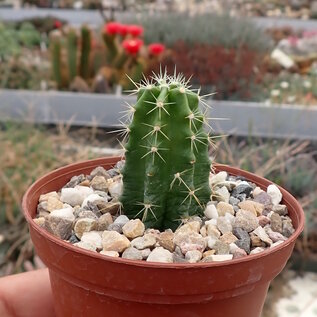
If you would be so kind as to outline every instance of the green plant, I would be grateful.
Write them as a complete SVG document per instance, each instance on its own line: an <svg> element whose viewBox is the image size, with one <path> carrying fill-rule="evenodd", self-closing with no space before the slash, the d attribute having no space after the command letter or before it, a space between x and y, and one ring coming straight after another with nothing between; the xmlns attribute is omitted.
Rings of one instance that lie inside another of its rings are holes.
<svg viewBox="0 0 317 317"><path fill-rule="evenodd" d="M69 80L71 81L76 77L77 73L77 38L76 31L73 29L69 29L67 33L67 47L68 67L68 72Z"/></svg>
<svg viewBox="0 0 317 317"><path fill-rule="evenodd" d="M176 228L182 219L197 214L202 214L205 205L210 199L209 177L210 163L208 152L208 137L204 130L205 117L199 109L200 96L189 89L184 78L180 76L169 77L166 73L159 76L154 76L153 82L145 82L144 85L137 86L138 100L135 106L130 108L133 115L132 123L128 126L129 140L125 148L126 163L123 172L123 193L120 199L126 215L132 218L140 217L148 227L161 228Z"/></svg>
<svg viewBox="0 0 317 317"><path fill-rule="evenodd" d="M80 76L86 80L89 76L90 68L89 59L91 48L91 33L90 29L86 26L81 27L81 45L80 66Z"/></svg>
<svg viewBox="0 0 317 317"><path fill-rule="evenodd" d="M190 45L197 43L222 46L226 48L238 48L242 46L246 46L252 50L261 51L266 51L272 47L272 41L268 35L251 21L245 18L237 18L226 15L207 14L192 16L186 14L170 13L162 14L148 15L148 13L140 16L134 16L131 20L141 24L146 31L144 35L145 42L162 42L171 48L177 41L181 40Z"/></svg>

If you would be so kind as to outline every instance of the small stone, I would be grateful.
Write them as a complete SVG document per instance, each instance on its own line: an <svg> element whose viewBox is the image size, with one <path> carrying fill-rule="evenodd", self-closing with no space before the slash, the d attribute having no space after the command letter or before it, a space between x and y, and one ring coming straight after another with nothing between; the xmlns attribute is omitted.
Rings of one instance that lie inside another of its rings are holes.
<svg viewBox="0 0 317 317"><path fill-rule="evenodd" d="M253 197L255 197L261 193L264 192L260 187L255 187L255 189L253 191Z"/></svg>
<svg viewBox="0 0 317 317"><path fill-rule="evenodd" d="M253 201L263 204L266 208L270 208L271 205L272 207L272 201L271 197L265 192L263 191L260 193L256 196L255 196Z"/></svg>
<svg viewBox="0 0 317 317"><path fill-rule="evenodd" d="M193 232L198 233L199 233L201 224L200 223L199 221L190 221L192 222L188 222L176 230L175 234L189 234Z"/></svg>
<svg viewBox="0 0 317 317"><path fill-rule="evenodd" d="M49 213L47 209L47 201L44 201L40 202L37 206L37 215L43 216L44 217L48 215L49 215Z"/></svg>
<svg viewBox="0 0 317 317"><path fill-rule="evenodd" d="M156 248L151 252L146 261L150 262L169 263L173 263L173 254L169 251L161 247L157 247L159 248Z"/></svg>
<svg viewBox="0 0 317 317"><path fill-rule="evenodd" d="M151 249L150 248L146 248L146 249L141 250L142 258L144 260L146 260L151 252Z"/></svg>
<svg viewBox="0 0 317 317"><path fill-rule="evenodd" d="M107 256L114 257L119 257L119 253L115 251L106 251L102 250L101 252L100 250L100 254Z"/></svg>
<svg viewBox="0 0 317 317"><path fill-rule="evenodd" d="M230 249L230 253L233 254L234 254L234 252L238 249L240 248L234 243L232 243L229 245Z"/></svg>
<svg viewBox="0 0 317 317"><path fill-rule="evenodd" d="M81 241L78 242L73 244L73 245L81 248L87 250L91 251L96 252L96 250L95 246L90 243Z"/></svg>
<svg viewBox="0 0 317 317"><path fill-rule="evenodd" d="M107 230L109 226L109 225L113 223L113 221L112 217L110 213L105 213L98 218L97 223L97 230L102 231Z"/></svg>
<svg viewBox="0 0 317 317"><path fill-rule="evenodd" d="M227 172L223 171L218 172L220 173L214 174L210 174L210 179L209 181L210 185L214 185L220 183L222 183L226 181L228 175Z"/></svg>
<svg viewBox="0 0 317 317"><path fill-rule="evenodd" d="M218 231L217 226L210 224L209 224L206 226L207 230L207 235L214 238L218 239L219 238L221 234L219 230Z"/></svg>
<svg viewBox="0 0 317 317"><path fill-rule="evenodd" d="M101 233L96 231L91 231L89 232L84 232L81 238L81 241L83 242L90 243L95 249L102 249L102 244Z"/></svg>
<svg viewBox="0 0 317 317"><path fill-rule="evenodd" d="M283 232L282 223L282 219L280 215L274 212L273 213L270 218L271 228L273 231L281 233Z"/></svg>
<svg viewBox="0 0 317 317"><path fill-rule="evenodd" d="M233 227L232 226L230 222L227 218L223 217L219 217L217 220L217 227L222 234L224 234L228 232L232 232Z"/></svg>
<svg viewBox="0 0 317 317"><path fill-rule="evenodd" d="M200 251L196 250L191 250L193 251L188 251L185 255L185 259L190 263L197 263L202 257L202 253Z"/></svg>
<svg viewBox="0 0 317 317"><path fill-rule="evenodd" d="M231 260L233 257L233 255L231 254L220 254L222 255L218 254L214 254L216 255L211 255L204 258L203 259L201 262L215 262Z"/></svg>
<svg viewBox="0 0 317 317"><path fill-rule="evenodd" d="M54 198L59 200L60 199L59 194L55 191L50 192L45 194L40 195L39 202L40 203L45 201L47 202L49 198Z"/></svg>
<svg viewBox="0 0 317 317"><path fill-rule="evenodd" d="M246 182L241 182L239 185L234 188L231 195L238 198L238 196L242 194L246 195L248 198L253 190L253 188Z"/></svg>
<svg viewBox="0 0 317 317"><path fill-rule="evenodd" d="M259 216L263 214L262 213L264 209L264 205L250 200L246 200L244 201L239 203L238 205L241 209L246 210L252 212L255 216Z"/></svg>
<svg viewBox="0 0 317 317"><path fill-rule="evenodd" d="M79 242L80 242L80 238L79 240L73 232L68 240L69 242L73 244Z"/></svg>
<svg viewBox="0 0 317 317"><path fill-rule="evenodd" d="M98 175L94 177L91 182L90 185L94 190L98 190L106 192L108 189L108 183L104 176L98 176Z"/></svg>
<svg viewBox="0 0 317 317"><path fill-rule="evenodd" d="M251 246L254 247L265 247L265 243L263 242L262 241L257 235L253 234L251 235L250 236L251 242Z"/></svg>
<svg viewBox="0 0 317 317"><path fill-rule="evenodd" d="M92 178L96 176L102 176L107 179L111 178L110 177L108 173L103 167L99 166L97 167L91 171L90 176L91 174Z"/></svg>
<svg viewBox="0 0 317 317"><path fill-rule="evenodd" d="M233 206L228 203L224 202L219 202L217 205L217 211L219 216L225 216L226 212L227 213L234 215L235 213L233 207Z"/></svg>
<svg viewBox="0 0 317 317"><path fill-rule="evenodd" d="M90 181L87 179L86 179L83 181L78 185L83 186L89 187L90 185Z"/></svg>
<svg viewBox="0 0 317 317"><path fill-rule="evenodd" d="M114 224L122 224L122 226L126 224L129 220L129 218L128 217L124 215L121 215L119 216L115 219Z"/></svg>
<svg viewBox="0 0 317 317"><path fill-rule="evenodd" d="M233 236L232 232L228 232L224 234L220 237L220 239L219 240L224 243L228 244L228 245L232 243L233 243L239 239L234 235Z"/></svg>
<svg viewBox="0 0 317 317"><path fill-rule="evenodd" d="M140 219L136 219L132 220L129 220L122 228L123 233L127 238L132 239L136 238L137 237L142 236L145 230L145 226Z"/></svg>
<svg viewBox="0 0 317 317"><path fill-rule="evenodd" d="M184 255L180 255L174 252L173 255L173 262L176 263L188 263L188 260L185 259Z"/></svg>
<svg viewBox="0 0 317 317"><path fill-rule="evenodd" d="M267 234L264 229L260 226L258 227L252 232L256 235L264 242L269 245L271 245L273 242L272 241Z"/></svg>
<svg viewBox="0 0 317 317"><path fill-rule="evenodd" d="M183 233L179 234L175 233L174 240L175 245L179 246L183 254L187 254L185 253L192 250L198 250L201 252L203 252L207 245L205 238L201 236L201 235L195 232L191 232L190 234Z"/></svg>
<svg viewBox="0 0 317 317"><path fill-rule="evenodd" d="M111 196L111 197L116 198L120 197L122 193L123 184L122 179L120 176L119 178L115 179L109 179L108 184L108 190Z"/></svg>
<svg viewBox="0 0 317 317"><path fill-rule="evenodd" d="M107 229L109 231L115 231L121 234L122 233L123 233L122 229L123 225L121 224L117 224L113 223L109 225Z"/></svg>
<svg viewBox="0 0 317 317"><path fill-rule="evenodd" d="M89 204L91 204L95 202L101 202L107 203L107 198L101 196L97 194L94 193L87 196L86 197L83 201L81 205L82 208L87 208L87 206L90 207ZM98 203L94 204L97 206L97 204ZM99 211L99 208L97 207L98 208Z"/></svg>
<svg viewBox="0 0 317 317"><path fill-rule="evenodd" d="M144 236L135 238L131 241L131 245L139 250L142 250L148 248L153 248L156 243L156 237L150 234L145 234Z"/></svg>
<svg viewBox="0 0 317 317"><path fill-rule="evenodd" d="M89 210L83 210L79 212L77 216L77 218L91 218L96 220L99 218L96 215L96 214Z"/></svg>
<svg viewBox="0 0 317 317"><path fill-rule="evenodd" d="M218 212L216 206L213 204L208 204L204 212L204 215L209 219L214 219L218 218Z"/></svg>
<svg viewBox="0 0 317 317"><path fill-rule="evenodd" d="M288 214L287 206L282 204L276 204L278 205L274 205L272 209L273 211L274 212L280 215L280 216L284 216Z"/></svg>
<svg viewBox="0 0 317 317"><path fill-rule="evenodd" d="M236 217L234 221L233 226L235 228L241 228L248 232L250 232L257 228L259 224L258 225L258 220L257 218L252 212L244 210L243 211L242 209L237 212Z"/></svg>
<svg viewBox="0 0 317 317"><path fill-rule="evenodd" d="M44 227L47 231L60 238L64 240L68 240L70 238L72 231L73 219L65 217L61 217L58 215L50 215L45 218L45 220Z"/></svg>
<svg viewBox="0 0 317 317"><path fill-rule="evenodd" d="M283 228L282 233L285 237L289 238L295 231L294 226L293 228L292 221L287 219L282 221L282 226Z"/></svg>
<svg viewBox="0 0 317 317"><path fill-rule="evenodd" d="M121 206L120 202L109 202L105 204L103 204L105 205L101 207L103 208L99 208L99 211L102 213L110 213L112 215L117 215L120 210ZM98 207L100 207L99 204Z"/></svg>
<svg viewBox="0 0 317 317"><path fill-rule="evenodd" d="M235 259L247 256L247 254L245 250L240 248L238 248L234 251L233 255L233 259Z"/></svg>
<svg viewBox="0 0 317 317"><path fill-rule="evenodd" d="M223 242L218 240L219 241L216 241L213 247L213 248L216 252L216 254L229 254L230 249L229 244L227 244Z"/></svg>
<svg viewBox="0 0 317 317"><path fill-rule="evenodd" d="M89 218L81 218L77 220L74 227L74 231L76 235L80 240L84 232L88 232L97 229L97 222L95 219Z"/></svg>
<svg viewBox="0 0 317 317"><path fill-rule="evenodd" d="M77 177L77 175L73 176L70 180L63 188L73 188L85 180L85 176L82 174L78 175Z"/></svg>
<svg viewBox="0 0 317 317"><path fill-rule="evenodd" d="M174 233L172 232L165 231L165 232L160 233L158 237L158 241L159 245L168 250L171 252L173 252L175 248L175 245L173 241L174 237Z"/></svg>
<svg viewBox="0 0 317 317"><path fill-rule="evenodd" d="M73 213L73 209L70 207L69 207L61 209L53 210L50 214L51 217L57 217L70 220L70 221L74 221L75 219L75 217Z"/></svg>
<svg viewBox="0 0 317 317"><path fill-rule="evenodd" d="M86 197L88 196L88 192L89 190L91 194L93 191L92 189L82 186L78 186L75 188L62 188L61 193L61 201L68 204L72 206L81 205ZM80 190L78 187L87 189L87 192L83 191L85 190Z"/></svg>
<svg viewBox="0 0 317 317"><path fill-rule="evenodd" d="M201 228L199 233L204 237L208 236L207 235L207 230L206 225L203 225Z"/></svg>
<svg viewBox="0 0 317 317"><path fill-rule="evenodd" d="M267 189L267 193L271 198L273 205L277 205L281 202L282 198L282 194L277 186L273 184L270 184Z"/></svg>
<svg viewBox="0 0 317 317"><path fill-rule="evenodd" d="M106 251L115 251L120 253L122 252L130 246L130 241L123 235L115 231L104 231L102 234L102 242L103 250Z"/></svg>
<svg viewBox="0 0 317 317"><path fill-rule="evenodd" d="M275 232L271 230L268 230L267 233L269 237L273 242L274 243L279 241L283 241L282 242L287 240L287 238L280 233L279 232Z"/></svg>
<svg viewBox="0 0 317 317"><path fill-rule="evenodd" d="M205 251L203 254L203 258L210 256L210 255L214 255L216 251L217 250L208 250L209 251Z"/></svg>
<svg viewBox="0 0 317 317"><path fill-rule="evenodd" d="M223 186L215 190L215 192L214 197L215 197L217 201L222 201L228 203L229 203L230 194L226 186Z"/></svg>
<svg viewBox="0 0 317 317"><path fill-rule="evenodd" d="M37 217L39 218L34 218L33 220L38 226L43 227L44 227L45 223L45 217Z"/></svg>
<svg viewBox="0 0 317 317"><path fill-rule="evenodd" d="M122 257L122 258L134 260L141 260L143 259L142 252L139 250L133 247L129 247L123 252Z"/></svg>
<svg viewBox="0 0 317 317"><path fill-rule="evenodd" d="M205 240L207 243L207 245L209 249L213 249L215 244L218 240L217 238L211 237L208 236Z"/></svg>
<svg viewBox="0 0 317 317"><path fill-rule="evenodd" d="M233 206L235 206L233 207L237 206L240 201L240 200L236 198L231 196L229 199L229 203Z"/></svg>
<svg viewBox="0 0 317 317"><path fill-rule="evenodd" d="M251 242L250 237L247 231L246 231L241 228L234 228L233 230L233 234L239 239L235 243L238 247L244 249L248 254L250 251L250 246Z"/></svg>
<svg viewBox="0 0 317 317"><path fill-rule="evenodd" d="M282 243L284 242L281 240L274 242L270 247L272 248L277 246L281 244Z"/></svg>
<svg viewBox="0 0 317 317"><path fill-rule="evenodd" d="M63 207L63 202L60 201L59 198L54 197L50 196L49 196L46 202L47 202L47 203L46 207L48 212L52 212L53 210L62 209Z"/></svg>
<svg viewBox="0 0 317 317"><path fill-rule="evenodd" d="M264 251L266 249L262 247L257 247L253 249L250 253L250 255L259 253Z"/></svg>
<svg viewBox="0 0 317 317"><path fill-rule="evenodd" d="M265 227L266 225L270 223L270 221L271 221L269 217L265 216L261 215L263 216L259 216L258 219L259 224L261 227Z"/></svg>

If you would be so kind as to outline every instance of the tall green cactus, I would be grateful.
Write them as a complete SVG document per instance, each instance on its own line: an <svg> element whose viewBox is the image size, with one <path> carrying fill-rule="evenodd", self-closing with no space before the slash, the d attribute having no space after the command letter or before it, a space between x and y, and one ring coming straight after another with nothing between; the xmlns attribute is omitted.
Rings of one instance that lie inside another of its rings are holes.
<svg viewBox="0 0 317 317"><path fill-rule="evenodd" d="M58 31L51 39L51 45L52 65L52 69L53 77L56 82L59 89L62 88L63 82L62 83L62 78L61 67L62 69L61 62L61 36Z"/></svg>
<svg viewBox="0 0 317 317"><path fill-rule="evenodd" d="M129 134L129 139L125 147L126 151L125 155L126 161L123 171L123 192L120 198L125 214L131 218L141 218L148 227L163 229L167 228L176 229L182 219L193 215L202 214L205 205L210 199L209 175L210 169L210 162L208 154L208 136L204 131L205 118L199 108L200 96L188 88L184 79L180 76L168 77L166 73L160 76L155 76L152 82L137 86L138 98L136 105L130 108L133 117L131 123L126 127Z"/></svg>
<svg viewBox="0 0 317 317"><path fill-rule="evenodd" d="M69 81L72 81L77 75L77 37L76 32L74 29L70 29L67 34L67 51L68 63Z"/></svg>
<svg viewBox="0 0 317 317"><path fill-rule="evenodd" d="M88 79L90 75L89 70L90 72L90 57L89 59L91 48L91 34L90 30L87 26L83 26L81 29L81 46L80 67L80 76L85 79Z"/></svg>

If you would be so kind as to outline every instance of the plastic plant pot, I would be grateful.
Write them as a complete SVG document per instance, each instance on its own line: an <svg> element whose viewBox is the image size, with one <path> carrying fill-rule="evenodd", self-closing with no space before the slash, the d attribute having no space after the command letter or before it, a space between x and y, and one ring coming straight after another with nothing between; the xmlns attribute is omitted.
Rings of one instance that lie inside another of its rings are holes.
<svg viewBox="0 0 317 317"><path fill-rule="evenodd" d="M118 156L77 163L56 170L42 177L29 188L23 199L23 210L29 225L31 237L37 253L49 269L56 313L58 317L82 316L87 317L134 317L138 316L165 317L259 317L262 309L270 282L280 273L291 255L296 239L303 230L304 222L304 215L301 207L294 197L282 188L283 202L287 207L296 231L288 240L277 246L256 254L237 259L221 262L188 264L180 263L171 264L129 260L109 257L79 248L48 233L34 222L38 200L41 194L60 189L72 176L84 173L89 174L91 170L98 166L110 168L118 161ZM227 171L230 175L242 176L265 190L271 182L263 178L236 168L223 165L215 165L217 171Z"/></svg>

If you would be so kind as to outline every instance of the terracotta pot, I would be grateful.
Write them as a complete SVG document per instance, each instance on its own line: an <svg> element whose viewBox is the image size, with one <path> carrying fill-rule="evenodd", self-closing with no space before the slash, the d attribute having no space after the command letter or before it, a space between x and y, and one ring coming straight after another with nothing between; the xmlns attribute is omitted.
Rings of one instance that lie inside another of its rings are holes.
<svg viewBox="0 0 317 317"><path fill-rule="evenodd" d="M302 209L296 200L284 189L280 188L283 195L283 201L287 206L296 231L287 241L280 245L257 254L225 262L188 264L162 264L137 261L108 257L76 247L51 235L34 223L32 219L36 213L36 208L40 194L60 189L72 176L87 173L97 166L109 168L115 164L118 158L104 158L70 165L54 171L41 178L28 189L23 200L23 210L29 224L30 232L37 253L49 269L56 311L56 315L65 317L74 316L99 317L97 316L122 317L148 316L155 317L232 317L259 317L270 282L281 272L292 252L296 239L303 230L304 216ZM255 175L238 169L218 164L216 170L224 170L233 175L242 175L265 190L271 182Z"/></svg>

